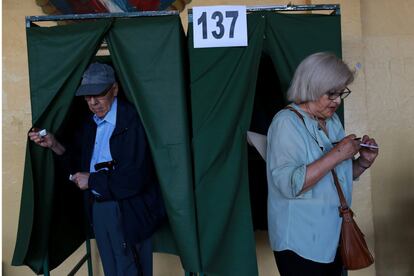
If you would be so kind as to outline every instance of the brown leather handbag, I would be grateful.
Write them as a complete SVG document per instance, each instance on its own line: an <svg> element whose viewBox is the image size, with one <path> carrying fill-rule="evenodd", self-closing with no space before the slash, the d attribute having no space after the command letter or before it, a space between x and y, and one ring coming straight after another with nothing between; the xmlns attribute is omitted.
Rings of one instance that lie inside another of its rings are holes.
<svg viewBox="0 0 414 276"><path fill-rule="evenodd" d="M339 214L342 218L342 222L340 240L340 251L342 262L345 268L349 270L355 270L365 268L374 263L374 259L369 250L365 240L364 235L353 218L353 211L349 208L347 204L337 176L335 171L332 170L333 177L340 201Z"/></svg>

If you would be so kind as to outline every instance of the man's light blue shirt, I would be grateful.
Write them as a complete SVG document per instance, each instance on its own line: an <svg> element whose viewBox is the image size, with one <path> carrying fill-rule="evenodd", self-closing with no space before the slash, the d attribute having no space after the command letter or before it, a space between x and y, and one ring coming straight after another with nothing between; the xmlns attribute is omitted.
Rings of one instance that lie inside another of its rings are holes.
<svg viewBox="0 0 414 276"><path fill-rule="evenodd" d="M316 262L325 263L333 262L337 251L339 240L341 221L338 210L339 200L331 172L327 174L314 186L309 190L303 193L299 193L304 185L307 165L319 159L333 148L332 143L342 140L345 135L341 122L336 114L325 121L328 131L328 137L319 126L316 120L312 118L293 103L291 106L300 112L304 117L305 123L293 112L287 109L280 111L274 118L269 129L267 139L267 163L268 195L268 227L271 246L274 251L291 250L302 257ZM350 159L339 164L335 169L348 204L351 205L352 185L352 160Z"/></svg>
<svg viewBox="0 0 414 276"><path fill-rule="evenodd" d="M90 164L90 173L96 172L94 165L98 163L110 161L112 160L110 149L110 137L111 137L116 125L117 111L117 98L115 98L108 112L104 118L100 118L94 114L93 119L97 125L96 135L95 140L94 148ZM99 195L96 191L92 190L95 195Z"/></svg>

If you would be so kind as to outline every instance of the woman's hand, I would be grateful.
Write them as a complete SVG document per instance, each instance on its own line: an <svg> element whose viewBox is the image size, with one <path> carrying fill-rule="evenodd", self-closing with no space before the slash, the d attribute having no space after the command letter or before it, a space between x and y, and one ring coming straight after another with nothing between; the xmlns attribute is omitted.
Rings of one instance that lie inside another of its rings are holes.
<svg viewBox="0 0 414 276"><path fill-rule="evenodd" d="M356 135L352 134L347 136L338 143L329 153L324 155L319 159L315 161L308 165L306 171L305 182L302 189L300 193L304 192L310 189L323 177L336 167L340 163L345 160L353 158L354 155L357 154L360 148L360 141L355 139Z"/></svg>
<svg viewBox="0 0 414 276"><path fill-rule="evenodd" d="M355 134L350 134L340 141L332 150L339 160L341 162L345 160L350 159L360 151L360 143L362 143L358 140L355 140L356 136Z"/></svg>
<svg viewBox="0 0 414 276"><path fill-rule="evenodd" d="M365 147L360 147L359 151L360 155L359 159L358 157L358 162L359 166L365 169L369 168L372 165L376 158L378 154L378 149L371 148ZM364 135L361 142L365 144L370 145L378 146L375 140L376 139L371 138L367 135Z"/></svg>

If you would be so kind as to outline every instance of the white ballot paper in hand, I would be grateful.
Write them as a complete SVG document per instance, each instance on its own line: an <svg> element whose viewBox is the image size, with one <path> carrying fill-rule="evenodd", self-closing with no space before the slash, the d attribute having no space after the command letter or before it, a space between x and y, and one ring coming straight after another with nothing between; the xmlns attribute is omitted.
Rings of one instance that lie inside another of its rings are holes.
<svg viewBox="0 0 414 276"><path fill-rule="evenodd" d="M266 161L266 155L267 141L267 137L268 136L257 133L249 131L247 131L247 140L250 145L254 146L264 160Z"/></svg>
<svg viewBox="0 0 414 276"><path fill-rule="evenodd" d="M40 137L43 137L47 135L47 130L45 129L43 129L38 132L38 133Z"/></svg>
<svg viewBox="0 0 414 276"><path fill-rule="evenodd" d="M373 149L379 149L379 146L366 144L365 143L361 143L360 145L361 147L365 147Z"/></svg>

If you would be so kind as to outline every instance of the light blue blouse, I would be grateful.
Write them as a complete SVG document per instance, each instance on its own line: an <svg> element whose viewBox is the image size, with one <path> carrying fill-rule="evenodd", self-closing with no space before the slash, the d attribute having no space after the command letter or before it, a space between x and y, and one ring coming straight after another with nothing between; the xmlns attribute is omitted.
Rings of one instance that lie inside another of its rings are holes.
<svg viewBox="0 0 414 276"><path fill-rule="evenodd" d="M327 174L311 189L304 193L299 194L304 184L307 165L319 159L333 148L332 143L341 140L346 135L337 114L326 120L329 138L319 127L317 121L309 116L296 105L290 104L304 116L305 124L293 111L285 109L276 114L269 129L267 139L267 168L268 190L268 227L271 246L274 251L291 250L302 257L316 262L325 263L333 262L337 249L339 240L341 221L338 210L339 200L331 172ZM350 159L339 164L335 169L348 204L351 205L352 187L352 160Z"/></svg>

